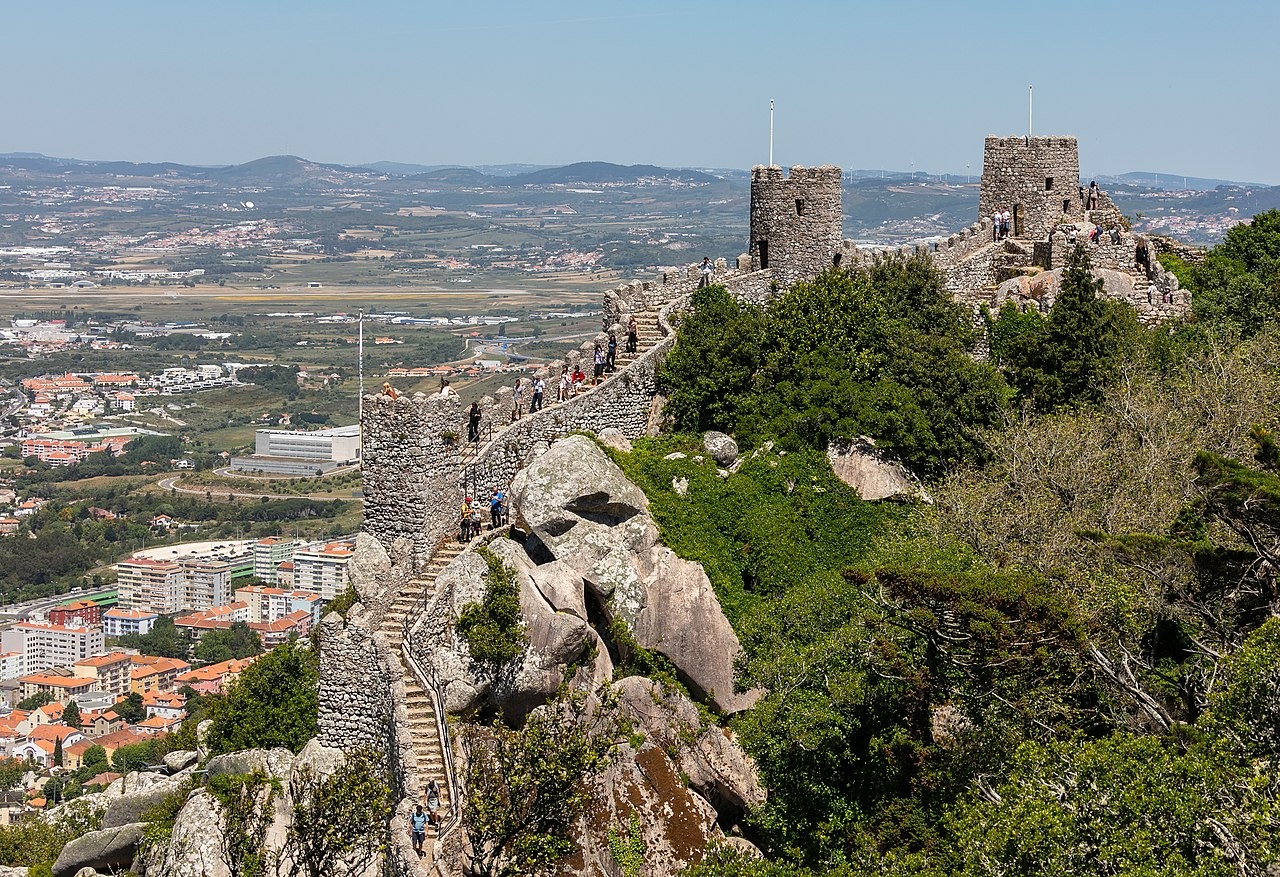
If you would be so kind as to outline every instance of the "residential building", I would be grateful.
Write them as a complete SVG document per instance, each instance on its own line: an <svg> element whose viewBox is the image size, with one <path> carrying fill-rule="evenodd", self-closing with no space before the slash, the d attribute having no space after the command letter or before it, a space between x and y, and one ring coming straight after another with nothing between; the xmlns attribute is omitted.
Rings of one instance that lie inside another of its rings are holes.
<svg viewBox="0 0 1280 877"><path fill-rule="evenodd" d="M279 565L283 562L292 561L296 546L293 541L280 537L268 537L259 540L253 545L254 567L254 575L264 583L273 584L277 582Z"/></svg>
<svg viewBox="0 0 1280 877"><path fill-rule="evenodd" d="M249 621L259 623L270 623L298 611L305 611L311 618L311 625L319 624L323 600L319 594L311 591L288 590L259 586L245 586L235 590L235 601L247 604Z"/></svg>
<svg viewBox="0 0 1280 877"><path fill-rule="evenodd" d="M23 656L21 652L13 651L0 653L0 679L16 679L23 674Z"/></svg>
<svg viewBox="0 0 1280 877"><path fill-rule="evenodd" d="M245 659L232 659L222 662L188 670L178 676L175 681L178 687L190 686L202 694L221 694L231 682L256 659L254 657Z"/></svg>
<svg viewBox="0 0 1280 877"><path fill-rule="evenodd" d="M112 710L106 710L90 716L82 716L83 729L90 737L99 737L116 732L126 727L127 722Z"/></svg>
<svg viewBox="0 0 1280 877"><path fill-rule="evenodd" d="M132 557L116 564L120 608L153 612L159 614L171 614L181 610L183 575L182 566L177 562L136 557Z"/></svg>
<svg viewBox="0 0 1280 877"><path fill-rule="evenodd" d="M106 611L103 616L104 635L108 637L116 637L132 634L147 634L154 626L160 615L152 611L133 609L125 609L116 607Z"/></svg>
<svg viewBox="0 0 1280 877"><path fill-rule="evenodd" d="M144 695L151 692L165 692L174 690L176 677L190 668L190 664L178 659L138 655L131 655L130 690Z"/></svg>
<svg viewBox="0 0 1280 877"><path fill-rule="evenodd" d="M295 567L293 561L284 561L278 565L277 572L276 584L283 588L293 588L294 571Z"/></svg>
<svg viewBox="0 0 1280 877"><path fill-rule="evenodd" d="M228 603L232 570L231 563L224 559L189 559L181 561L182 583L182 594L180 600L180 608L184 610L199 610Z"/></svg>
<svg viewBox="0 0 1280 877"><path fill-rule="evenodd" d="M35 673L19 677L21 698L24 700L40 693L48 693L59 703L69 702L75 695L89 692L94 687L95 681L91 679L69 675L63 675L48 673Z"/></svg>
<svg viewBox="0 0 1280 877"><path fill-rule="evenodd" d="M298 610L271 622L250 622L249 627L258 634L263 647L269 649L286 642L295 637L303 637L309 634L313 627L312 614L305 610Z"/></svg>
<svg viewBox="0 0 1280 877"><path fill-rule="evenodd" d="M130 655L122 651L114 651L109 653L90 657L79 661L72 665L72 671L75 676L92 680L96 689L116 696L127 694L130 689L132 665Z"/></svg>
<svg viewBox="0 0 1280 877"><path fill-rule="evenodd" d="M349 582L347 566L355 548L354 541L346 540L313 545L297 552L293 555L294 571L294 588L318 593L324 601L329 602L347 589Z"/></svg>
<svg viewBox="0 0 1280 877"><path fill-rule="evenodd" d="M21 523L19 519L15 517L4 517L0 519L0 536L15 535Z"/></svg>
<svg viewBox="0 0 1280 877"><path fill-rule="evenodd" d="M189 632L197 642L208 630L228 629L236 622L250 622L248 603L236 601L231 603L181 615L174 618L174 625Z"/></svg>
<svg viewBox="0 0 1280 877"><path fill-rule="evenodd" d="M175 692L156 692L145 695L143 699L143 704L146 709L147 717L158 717L168 720L179 720L186 715L186 698Z"/></svg>
<svg viewBox="0 0 1280 877"><path fill-rule="evenodd" d="M0 636L0 647L6 652L20 652L22 656L22 667L25 673L38 673L54 667L67 667L84 658L104 651L103 631L96 627L81 627L58 625L45 622L18 622Z"/></svg>
<svg viewBox="0 0 1280 877"><path fill-rule="evenodd" d="M85 600L76 600L50 609L48 613L49 622L60 625L72 625L88 627L98 625L102 622L103 608L93 601Z"/></svg>

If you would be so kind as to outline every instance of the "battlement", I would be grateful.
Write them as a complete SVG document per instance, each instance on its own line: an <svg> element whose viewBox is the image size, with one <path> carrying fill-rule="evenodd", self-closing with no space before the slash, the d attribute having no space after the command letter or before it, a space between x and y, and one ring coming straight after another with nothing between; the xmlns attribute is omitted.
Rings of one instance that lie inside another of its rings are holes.
<svg viewBox="0 0 1280 877"><path fill-rule="evenodd" d="M1069 150L1078 153L1078 143L1077 138L1070 136L1040 136L1036 137L1016 136L1002 136L988 135L985 139L984 149L1021 149L1052 150L1056 149Z"/></svg>
<svg viewBox="0 0 1280 877"><path fill-rule="evenodd" d="M789 182L795 184L840 185L842 177L841 168L831 165L826 165L811 167L793 165L785 176L783 167L756 165L751 170L752 184Z"/></svg>

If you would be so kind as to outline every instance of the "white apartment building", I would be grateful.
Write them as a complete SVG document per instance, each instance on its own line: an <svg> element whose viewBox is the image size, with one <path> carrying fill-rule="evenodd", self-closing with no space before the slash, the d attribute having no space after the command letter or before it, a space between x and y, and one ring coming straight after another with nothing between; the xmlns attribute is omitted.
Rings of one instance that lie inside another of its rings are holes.
<svg viewBox="0 0 1280 877"><path fill-rule="evenodd" d="M229 599L232 570L231 564L226 560L193 560L182 561L182 585L181 610L201 610L227 603Z"/></svg>
<svg viewBox="0 0 1280 877"><path fill-rule="evenodd" d="M22 656L22 667L26 675L35 674L52 668L70 666L81 660L100 653L104 650L104 635L100 628L75 627L51 624L46 622L19 622L0 636L0 645L4 652L19 652Z"/></svg>
<svg viewBox="0 0 1280 877"><path fill-rule="evenodd" d="M347 590L349 582L347 565L354 551L355 543L351 541L336 541L327 543L318 543L295 552L292 559L294 564L294 589L316 592L326 603Z"/></svg>
<svg viewBox="0 0 1280 877"><path fill-rule="evenodd" d="M116 564L120 608L146 611L161 614L170 614L180 611L183 594L183 566L177 562L136 557L132 557Z"/></svg>
<svg viewBox="0 0 1280 877"><path fill-rule="evenodd" d="M103 616L104 635L108 637L116 637L132 634L146 634L153 628L159 617L157 613L144 610L124 609L116 607L106 611Z"/></svg>
<svg viewBox="0 0 1280 877"><path fill-rule="evenodd" d="M0 680L8 680L15 679L24 674L23 665L23 657L20 651L7 651L0 654Z"/></svg>

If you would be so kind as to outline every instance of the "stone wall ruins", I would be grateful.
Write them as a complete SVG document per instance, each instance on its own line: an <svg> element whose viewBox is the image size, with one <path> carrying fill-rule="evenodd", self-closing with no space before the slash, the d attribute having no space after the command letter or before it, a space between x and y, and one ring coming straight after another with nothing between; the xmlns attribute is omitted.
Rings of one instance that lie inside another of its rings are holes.
<svg viewBox="0 0 1280 877"><path fill-rule="evenodd" d="M985 139L983 172L980 188L979 215L989 219L996 210L1008 210L1015 214L1014 236L1043 239L1064 216L1070 219L1084 219L1084 208L1079 195L1080 180L1077 142L1075 137L989 137Z"/></svg>

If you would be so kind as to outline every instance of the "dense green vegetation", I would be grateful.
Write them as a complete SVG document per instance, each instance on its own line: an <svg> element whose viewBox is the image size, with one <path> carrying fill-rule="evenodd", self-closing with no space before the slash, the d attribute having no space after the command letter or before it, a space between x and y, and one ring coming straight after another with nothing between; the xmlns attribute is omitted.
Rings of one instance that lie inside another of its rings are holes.
<svg viewBox="0 0 1280 877"><path fill-rule="evenodd" d="M650 439L615 457L648 495L665 544L704 565L745 650L738 684L767 691L756 707L728 720L759 765L770 799L748 816L747 834L766 852L764 863L721 852L690 872L698 876L1104 874L1129 876L1262 874L1280 855L1280 707L1280 586L1280 393L1280 214L1268 214L1234 232L1201 263L1174 265L1196 296L1194 315L1173 325L1144 329L1126 307L1102 300L1082 253L1073 256L1054 306L1044 315L1008 308L990 319L992 364L950 369L971 345L958 316L936 300L928 266L894 262L850 274L830 273L757 310L712 289L698 293L662 377L677 428L735 430L749 457L736 473L721 480L710 463L694 463L697 438ZM924 475L934 503L864 503L832 474L820 450L863 433Z"/></svg>
<svg viewBox="0 0 1280 877"><path fill-rule="evenodd" d="M481 601L467 604L462 608L456 625L458 633L467 643L471 656L477 660L500 665L521 655L528 641L520 620L520 603L514 572L503 565L502 560L482 547L479 552L487 564L485 593Z"/></svg>
<svg viewBox="0 0 1280 877"><path fill-rule="evenodd" d="M210 751L215 754L243 749L285 747L297 753L317 732L318 650L307 642L296 641L280 645L260 657L237 677L225 695L210 698L206 706L206 717L214 720L207 739Z"/></svg>

